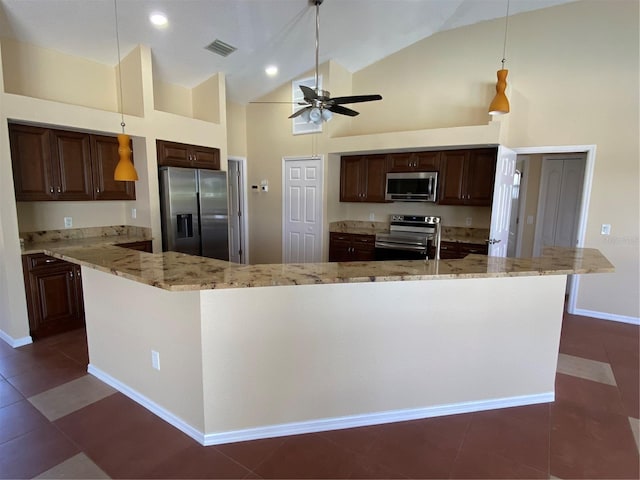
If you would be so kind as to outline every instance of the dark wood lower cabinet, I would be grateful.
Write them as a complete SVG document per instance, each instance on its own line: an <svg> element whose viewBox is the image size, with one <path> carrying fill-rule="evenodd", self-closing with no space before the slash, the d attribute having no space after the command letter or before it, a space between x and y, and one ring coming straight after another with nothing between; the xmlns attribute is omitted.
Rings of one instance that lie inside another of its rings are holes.
<svg viewBox="0 0 640 480"><path fill-rule="evenodd" d="M84 323L84 309L80 266L42 254L23 255L23 265L25 281L25 288L29 318L30 334L34 340L82 327Z"/></svg>
<svg viewBox="0 0 640 480"><path fill-rule="evenodd" d="M126 243L116 244L116 246L136 250L151 253L153 253L152 248L152 243L151 239L146 241L130 242Z"/></svg>
<svg viewBox="0 0 640 480"><path fill-rule="evenodd" d="M375 235L369 235L330 232L329 258L329 262L369 261L375 261Z"/></svg>
<svg viewBox="0 0 640 480"><path fill-rule="evenodd" d="M477 254L488 255L488 246L485 244L479 244L456 242L450 242L442 241L440 247L440 258L444 260L449 259L461 259L470 254Z"/></svg>

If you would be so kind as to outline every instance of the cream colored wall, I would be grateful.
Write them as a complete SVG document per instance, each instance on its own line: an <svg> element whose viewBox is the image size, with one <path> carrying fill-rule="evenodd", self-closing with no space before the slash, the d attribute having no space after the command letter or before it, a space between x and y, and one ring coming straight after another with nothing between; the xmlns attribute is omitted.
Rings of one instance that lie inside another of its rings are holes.
<svg viewBox="0 0 640 480"><path fill-rule="evenodd" d="M224 75L214 75L192 89L192 103L193 117L202 120L214 123L221 123L219 119L224 117L225 102L220 102L221 97L220 94L220 87L224 88Z"/></svg>
<svg viewBox="0 0 640 480"><path fill-rule="evenodd" d="M178 85L170 84L154 78L154 109L187 117L193 117L193 109L192 90Z"/></svg>
<svg viewBox="0 0 640 480"><path fill-rule="evenodd" d="M257 173L250 181L269 177L273 196L250 202L252 259L262 262L278 262L281 257L281 211L279 182L282 154L343 153L435 146L501 144L511 147L597 145L596 158L584 246L598 248L617 266L617 273L581 279L577 305L580 311L595 315L609 314L618 318L639 321L640 307L637 293L640 289L640 232L638 117L639 94L638 1L620 0L613 5L599 0L583 0L510 17L508 51L510 114L492 123L485 111L495 90L495 77L501 56L504 21L500 19L444 32L416 44L352 75L353 92L333 90L332 95L382 93L384 101L357 105L361 115L352 120L347 132L341 131L334 136L318 135L303 142L290 134L287 106L248 106L248 171ZM348 213L351 207L335 206L336 196L326 199L328 212L338 215ZM288 83L273 93L271 98L281 100L289 97ZM601 223L612 223L612 236L605 237L599 234ZM326 169L334 182L338 171L334 163ZM354 214L368 218L367 207L357 207Z"/></svg>
<svg viewBox="0 0 640 480"><path fill-rule="evenodd" d="M554 386L566 276L530 277L292 286L201 291L203 363L206 433L210 434L348 416L551 393ZM389 299L394 301L393 319L389 315ZM513 311L518 311L518 320L514 321Z"/></svg>
<svg viewBox="0 0 640 480"><path fill-rule="evenodd" d="M109 274L82 267L87 337L90 354L90 370L95 369L116 379L123 385L129 387L175 415L194 428L202 431L204 427L203 400L201 328L199 292L170 292ZM160 371L152 369L151 350L158 352L160 357ZM124 298L136 299L127 303L127 307L114 312L114 302Z"/></svg>
<svg viewBox="0 0 640 480"><path fill-rule="evenodd" d="M20 60L28 71L37 71L42 56L51 55L44 63L47 68L47 76L37 78L40 82L55 86L55 100L32 97L31 90L18 94L0 91L0 229L3 241L0 246L0 274L2 290L0 294L0 331L14 339L21 339L29 335L18 235L20 230L40 230L50 228L61 228L63 216L73 216L74 226L83 227L123 224L151 227L155 252L161 249L161 235L158 192L156 138L220 148L222 169L227 168L226 124L210 122L155 110L151 50L141 45L123 58L122 65L126 132L132 136L135 163L140 179L136 184L136 201L80 202L41 202L34 204L16 206L14 194L7 125L8 120L42 124L112 134L119 133L121 119L116 107L111 111L100 110L97 105L118 105L118 96L115 90L106 88L93 92L83 105L77 105L78 99L77 85L59 81L59 77L66 78L69 68L77 79L96 71L94 67L72 58L60 61L60 71L55 69L56 61L63 55L56 52L22 49ZM215 76L215 89L220 96L215 105L217 118L226 119L224 74ZM117 77L116 67L104 68L104 83L114 84ZM135 206L138 218L131 219L131 210ZM0 50L2 65L6 65L4 51ZM2 80L12 76L3 69Z"/></svg>
<svg viewBox="0 0 640 480"><path fill-rule="evenodd" d="M2 61L4 68L5 92L9 93L71 104L89 106L98 110L117 111L116 82L112 67L55 51L3 38ZM78 71L82 71L82 75L77 75Z"/></svg>
<svg viewBox="0 0 640 480"><path fill-rule="evenodd" d="M228 134L227 139L229 156L247 157L247 107L227 99L227 118Z"/></svg>

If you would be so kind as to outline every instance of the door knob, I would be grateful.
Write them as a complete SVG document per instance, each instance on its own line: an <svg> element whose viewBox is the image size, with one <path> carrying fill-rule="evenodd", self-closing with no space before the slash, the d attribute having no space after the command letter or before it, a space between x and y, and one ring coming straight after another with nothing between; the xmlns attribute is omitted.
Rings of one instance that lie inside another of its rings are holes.
<svg viewBox="0 0 640 480"><path fill-rule="evenodd" d="M496 244L501 242L501 239L494 239L492 238L487 240L487 243L490 245Z"/></svg>

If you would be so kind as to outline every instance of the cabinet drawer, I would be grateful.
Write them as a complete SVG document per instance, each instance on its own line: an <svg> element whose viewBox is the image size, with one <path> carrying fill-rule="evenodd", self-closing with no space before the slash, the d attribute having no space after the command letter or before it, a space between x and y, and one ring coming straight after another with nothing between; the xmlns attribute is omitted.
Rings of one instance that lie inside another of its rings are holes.
<svg viewBox="0 0 640 480"><path fill-rule="evenodd" d="M460 252L463 257L469 254L477 254L488 255L488 246L485 244L470 244L460 243Z"/></svg>
<svg viewBox="0 0 640 480"><path fill-rule="evenodd" d="M116 244L115 246L145 252L152 253L152 241L139 241L137 242L132 242Z"/></svg>
<svg viewBox="0 0 640 480"><path fill-rule="evenodd" d="M55 265L63 265L67 263L63 260L43 254L31 254L27 256L27 265L29 270L36 268L43 267L47 267Z"/></svg>
<svg viewBox="0 0 640 480"><path fill-rule="evenodd" d="M366 244L374 245L375 243L375 236L371 235L361 234L351 234L351 240L353 243Z"/></svg>

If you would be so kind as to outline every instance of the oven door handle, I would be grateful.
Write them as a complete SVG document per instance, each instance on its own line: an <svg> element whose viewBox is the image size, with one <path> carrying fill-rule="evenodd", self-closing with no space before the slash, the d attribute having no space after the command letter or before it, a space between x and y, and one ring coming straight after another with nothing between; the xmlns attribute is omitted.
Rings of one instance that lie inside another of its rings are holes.
<svg viewBox="0 0 640 480"><path fill-rule="evenodd" d="M375 245L376 248L384 248L400 250L416 251L421 252L426 252L427 248L423 246L415 246L403 244L402 245L393 243L383 242L376 242Z"/></svg>

